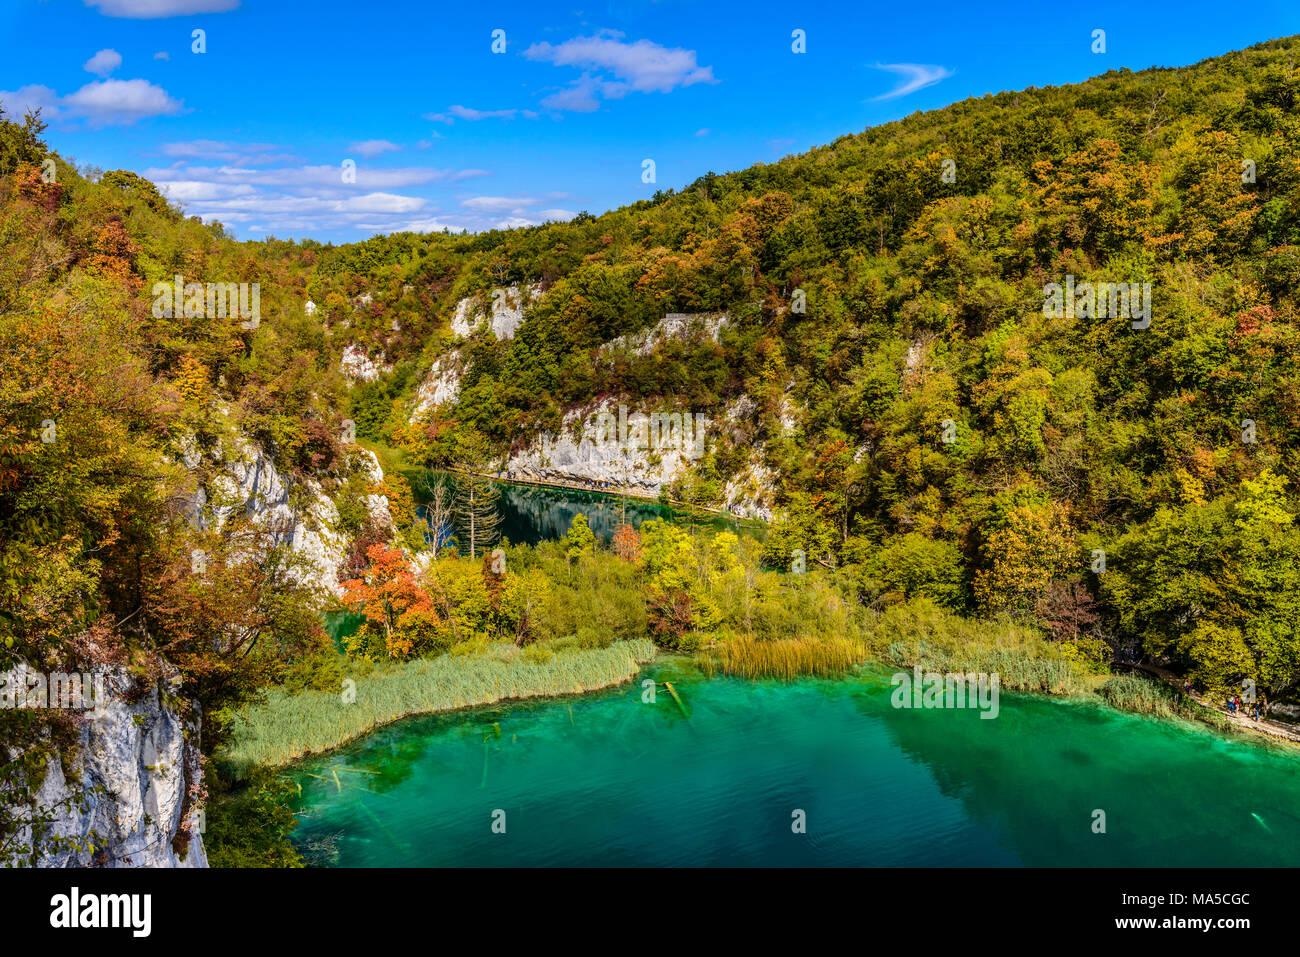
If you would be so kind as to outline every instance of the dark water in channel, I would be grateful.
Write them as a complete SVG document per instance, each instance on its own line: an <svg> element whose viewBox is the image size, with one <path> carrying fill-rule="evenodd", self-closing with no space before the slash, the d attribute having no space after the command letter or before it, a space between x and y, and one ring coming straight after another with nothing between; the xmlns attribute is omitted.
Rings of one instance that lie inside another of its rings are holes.
<svg viewBox="0 0 1300 957"><path fill-rule="evenodd" d="M698 513L693 517L684 511L643 499L619 496L598 492L501 482L497 485L501 490L502 533L510 542L531 544L563 537L569 529L575 516L583 513L598 540L608 545L623 516L635 528L648 519L666 519L681 525L716 531L727 530L759 538L765 536L765 527L758 523L737 521L722 515ZM454 485L457 477L451 473L426 470L409 472L404 475L411 483L417 502L423 503L429 500L433 483L446 482Z"/></svg>

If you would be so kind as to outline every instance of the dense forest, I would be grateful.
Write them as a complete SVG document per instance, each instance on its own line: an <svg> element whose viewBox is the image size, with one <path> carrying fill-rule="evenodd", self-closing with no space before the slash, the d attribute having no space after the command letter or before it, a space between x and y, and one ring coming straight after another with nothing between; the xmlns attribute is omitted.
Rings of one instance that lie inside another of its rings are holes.
<svg viewBox="0 0 1300 957"><path fill-rule="evenodd" d="M180 505L195 481L178 463L187 442L210 447L232 430L263 448L284 474L323 484L352 545L342 603L369 615L348 653L367 662L442 655L469 639L564 640L592 630L571 609L600 609L603 588L621 633L686 650L785 638L858 636L854 617L918 605L1039 635L1057 653L1101 671L1114 659L1156 661L1220 696L1252 680L1267 701L1287 698L1300 682L1300 343L1296 291L1300 283L1300 41L1286 38L1183 68L1111 72L1081 84L984 96L848 136L806 153L697 181L596 217L479 234L396 234L338 247L310 241L241 241L185 215L135 173L74 168L47 147L40 116L0 119L0 667L20 660L45 670L115 663L151 679L175 669L205 716L205 753L222 746L227 716L274 685L336 682L339 665L319 623L320 600L293 574L295 558L252 523L198 531ZM366 488L344 421L391 465L484 467L562 422L565 411L610 396L643 406L686 407L730 424L675 487L702 506L717 503L723 483L754 463L774 477L778 512L759 555L731 538L697 542L668 526L626 533L605 553L576 526L568 541L512 556L508 575L437 549L432 563L411 560L428 546L410 488L392 468L382 489ZM454 341L449 322L459 300L534 283L541 288L512 339L478 331L466 342L459 399L413 416L416 389ZM261 321L155 309L154 283L259 283ZM21 709L0 714L0 735L24 756L0 770L0 784L39 769L72 718ZM674 313L726 312L720 336L669 340L646 352L606 345ZM1149 321L1085 300L1085 285L1148 287ZM339 363L351 345L391 366L371 382L350 384ZM373 491L388 497L395 528L376 527L356 502ZM1051 288L1071 287L1071 309L1044 308ZM811 591L791 590L786 579L804 558ZM198 575L189 558L199 540L215 559Z"/></svg>

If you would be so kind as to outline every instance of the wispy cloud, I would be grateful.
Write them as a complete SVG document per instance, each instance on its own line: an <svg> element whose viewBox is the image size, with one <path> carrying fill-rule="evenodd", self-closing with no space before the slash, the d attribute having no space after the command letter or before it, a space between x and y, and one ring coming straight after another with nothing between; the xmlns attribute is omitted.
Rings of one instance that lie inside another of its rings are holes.
<svg viewBox="0 0 1300 957"><path fill-rule="evenodd" d="M425 167L375 168L364 162L354 167L355 181L344 181L342 165L267 165L280 159L280 146L264 143L237 143L210 139L163 144L161 153L178 161L172 165L141 170L141 175L156 183L163 194L206 222L218 221L241 228L247 233L270 233L278 235L318 235L325 230L367 234L410 230L483 229L498 226L502 213L520 209L520 200L510 200L508 210L468 205L458 214L443 214L429 197L407 191L441 187L490 174L486 170ZM217 160L216 164L190 161Z"/></svg>
<svg viewBox="0 0 1300 957"><path fill-rule="evenodd" d="M919 90L936 84L953 75L956 71L942 66L910 63L882 64L877 63L874 68L895 73L901 78L901 82L893 89L884 94L871 98L875 101L888 100L908 95Z"/></svg>
<svg viewBox="0 0 1300 957"><path fill-rule="evenodd" d="M501 229L516 228L537 225L549 221L565 221L575 216L574 212L560 208L534 209L543 203L542 199L529 196L477 196L461 200L461 206L475 213L490 217L505 217L491 222L492 227Z"/></svg>
<svg viewBox="0 0 1300 957"><path fill-rule="evenodd" d="M200 139L188 141L164 143L160 149L162 155L182 160L209 160L235 166L282 164L296 159L286 148L275 144L261 143L242 143Z"/></svg>
<svg viewBox="0 0 1300 957"><path fill-rule="evenodd" d="M84 0L87 6L98 9L103 14L111 17L141 19L153 19L189 15L227 12L239 8L240 0Z"/></svg>
<svg viewBox="0 0 1300 957"><path fill-rule="evenodd" d="M536 118L537 113L530 110L509 109L493 110L480 110L457 104L449 107L445 112L423 114L421 118L450 125L457 119L473 122L488 119L513 119L517 114L527 118Z"/></svg>
<svg viewBox="0 0 1300 957"><path fill-rule="evenodd" d="M402 146L382 138L350 143L347 148L349 152L368 158L380 155L386 152L400 151Z"/></svg>

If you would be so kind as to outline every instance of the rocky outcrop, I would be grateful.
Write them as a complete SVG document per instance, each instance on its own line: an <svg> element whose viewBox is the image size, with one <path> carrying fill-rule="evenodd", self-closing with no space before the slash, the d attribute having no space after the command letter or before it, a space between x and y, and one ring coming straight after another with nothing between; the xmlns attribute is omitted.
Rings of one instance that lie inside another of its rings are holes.
<svg viewBox="0 0 1300 957"><path fill-rule="evenodd" d="M511 339L523 321L526 307L543 294L540 283L524 287L516 285L493 290L490 296L467 297L459 300L451 320L451 332L456 339L464 339L485 328L498 339ZM465 362L458 347L440 355L418 390L411 414L412 421L433 407L457 402Z"/></svg>
<svg viewBox="0 0 1300 957"><path fill-rule="evenodd" d="M385 374L392 371L392 365L384 363L385 357L381 351L377 357L370 357L364 348L354 343L346 346L343 351L340 363L341 372L350 380L367 382L375 380L380 374Z"/></svg>
<svg viewBox="0 0 1300 957"><path fill-rule="evenodd" d="M725 312L711 313L668 313L650 329L616 338L601 347L602 351L629 349L639 355L649 355L661 344L669 339L707 338L717 343L722 329L730 320Z"/></svg>
<svg viewBox="0 0 1300 957"><path fill-rule="evenodd" d="M773 521L777 474L763 464L760 453L755 452L742 470L726 482L723 491L723 508L740 518L757 519L767 522Z"/></svg>
<svg viewBox="0 0 1300 957"><path fill-rule="evenodd" d="M545 435L508 459L504 476L531 481L572 481L645 495L656 496L686 463L698 459L707 448L709 423L705 417L685 410L628 409L609 400L589 410L571 410L564 418L564 427L559 435Z"/></svg>
<svg viewBox="0 0 1300 957"><path fill-rule="evenodd" d="M458 349L438 358L418 390L411 418L414 419L426 411L439 405L455 402L459 396L462 367L462 360Z"/></svg>
<svg viewBox="0 0 1300 957"><path fill-rule="evenodd" d="M201 813L195 809L201 781L198 722L181 718L179 704L171 695L179 682L167 679L138 693L132 678L119 670L104 674L104 699L82 714L75 754L50 758L40 788L34 793L34 819L40 821L36 850L40 867L206 867ZM20 857L26 858L33 848L33 828L26 824L17 834ZM198 714L194 704L185 711Z"/></svg>
<svg viewBox="0 0 1300 957"><path fill-rule="evenodd" d="M536 283L525 287L517 285L494 289L488 297L480 296L464 298L459 301L452 318L451 330L457 338L467 338L486 323L489 330L497 339L511 339L522 323L526 307L542 295L542 286Z"/></svg>
<svg viewBox="0 0 1300 957"><path fill-rule="evenodd" d="M338 597L342 593L336 571L348 551L348 539L337 530L339 511L316 479L291 480L282 475L265 452L241 436L232 436L226 447L206 454L187 443L183 463L192 471L202 471L211 477L199 483L188 510L191 521L200 529L219 528L240 511L254 521L276 530L276 540L304 558L309 570L299 578L318 590ZM357 456L372 485L383 481L383 473L373 453L352 445L350 455ZM369 493L366 504L371 515L383 524L392 525L387 498ZM201 470L206 457L208 468Z"/></svg>

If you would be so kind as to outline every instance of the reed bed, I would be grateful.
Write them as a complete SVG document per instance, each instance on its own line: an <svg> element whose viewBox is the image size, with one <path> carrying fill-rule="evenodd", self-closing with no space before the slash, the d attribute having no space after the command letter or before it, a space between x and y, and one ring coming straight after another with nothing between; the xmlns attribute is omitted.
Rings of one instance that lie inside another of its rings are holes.
<svg viewBox="0 0 1300 957"><path fill-rule="evenodd" d="M444 656L385 667L357 679L355 701L346 705L340 693L308 690L293 696L274 689L264 701L233 716L231 744L219 758L237 778L258 766L279 766L307 755L327 751L403 717L495 703L506 700L587 692L629 681L656 653L652 642L640 639L592 649L564 649L544 658L507 644L492 646L472 656Z"/></svg>
<svg viewBox="0 0 1300 957"><path fill-rule="evenodd" d="M1181 700L1173 690L1165 684L1134 675L1116 675L1109 678L1098 690L1098 695L1109 704L1117 709L1160 718L1179 718L1201 721L1221 731L1238 731L1237 726L1226 716L1190 700Z"/></svg>
<svg viewBox="0 0 1300 957"><path fill-rule="evenodd" d="M861 642L842 637L824 638L801 637L786 639L769 639L741 638L725 642L697 658L701 671L711 677L717 673L748 679L773 678L790 681L805 676L832 677L844 674L863 662L867 654L866 646Z"/></svg>
<svg viewBox="0 0 1300 957"><path fill-rule="evenodd" d="M919 665L926 672L998 674L1003 689L1066 695L1087 693L1095 681L1083 664L1066 656L1058 645L1044 640L1036 630L1007 620L981 621L967 620L934 607L919 603L883 612L871 630L878 659L888 664L907 667Z"/></svg>

